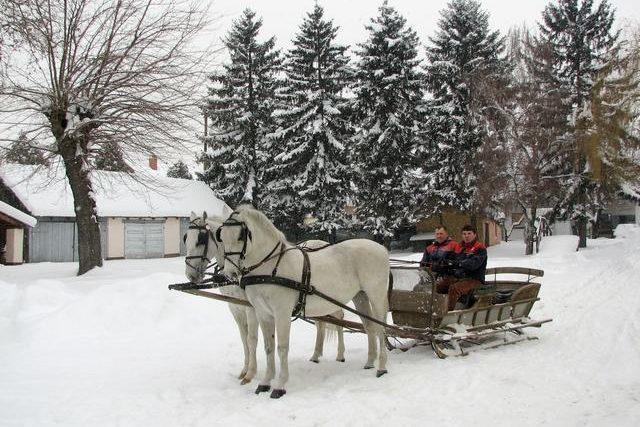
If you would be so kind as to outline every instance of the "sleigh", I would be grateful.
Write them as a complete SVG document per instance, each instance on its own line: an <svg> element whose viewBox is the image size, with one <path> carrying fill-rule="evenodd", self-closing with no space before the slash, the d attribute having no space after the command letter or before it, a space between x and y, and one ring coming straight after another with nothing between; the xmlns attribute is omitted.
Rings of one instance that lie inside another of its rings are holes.
<svg viewBox="0 0 640 427"><path fill-rule="evenodd" d="M525 333L524 328L539 327L552 319L534 320L529 317L535 302L539 301L540 281L544 274L542 270L517 267L501 267L486 269L486 284L476 289L468 300L462 303L470 306L447 312L437 311L438 306L446 306L445 296L435 293L436 282L435 277L427 271L422 271L415 265L392 263L391 272L412 271L421 274L413 290L389 289L389 307L394 324L384 324L387 336L387 346L391 349L407 350L414 346L430 345L439 358L466 355L472 351L516 343L520 341L538 339ZM226 302L250 306L248 301L227 296L211 291L215 287L235 285L218 276L198 285L190 283L170 285L171 289ZM340 326L354 332L365 332L361 323L329 316L306 318L311 321L322 321ZM348 311L364 316L351 307L343 306Z"/></svg>
<svg viewBox="0 0 640 427"><path fill-rule="evenodd" d="M449 312L439 310L439 307L446 306L446 295L440 295L435 292L436 281L434 276L425 271L417 287L422 290L391 290L390 295L390 308L394 324L415 332L412 341L399 343L391 346L405 350L416 345L431 345L438 357L465 355L474 350L499 346L537 338L524 333L524 328L539 327L552 319L534 320L529 317L535 302L539 301L540 281L544 274L542 270L517 267L497 267L486 270L485 285L478 287L463 304L469 305ZM417 267L396 266L391 269L417 269ZM429 331L422 335L420 331Z"/></svg>

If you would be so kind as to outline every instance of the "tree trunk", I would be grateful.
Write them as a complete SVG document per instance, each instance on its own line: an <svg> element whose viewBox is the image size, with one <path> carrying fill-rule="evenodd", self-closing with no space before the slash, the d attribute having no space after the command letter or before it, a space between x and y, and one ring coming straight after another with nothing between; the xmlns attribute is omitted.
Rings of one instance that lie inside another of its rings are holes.
<svg viewBox="0 0 640 427"><path fill-rule="evenodd" d="M581 218L576 221L577 235L578 233L579 239L578 249L587 247L587 220Z"/></svg>
<svg viewBox="0 0 640 427"><path fill-rule="evenodd" d="M78 244L79 266L78 275L82 275L96 266L102 266L101 243L96 204L93 195L92 186L87 168L83 168L84 155L77 155L78 144L76 140L70 138L66 138L58 144L63 160L67 176L74 200L74 208L78 232Z"/></svg>
<svg viewBox="0 0 640 427"><path fill-rule="evenodd" d="M533 254L534 244L534 237L533 239L535 229L528 220L527 223L525 231L525 245L526 243L525 255L531 255Z"/></svg>

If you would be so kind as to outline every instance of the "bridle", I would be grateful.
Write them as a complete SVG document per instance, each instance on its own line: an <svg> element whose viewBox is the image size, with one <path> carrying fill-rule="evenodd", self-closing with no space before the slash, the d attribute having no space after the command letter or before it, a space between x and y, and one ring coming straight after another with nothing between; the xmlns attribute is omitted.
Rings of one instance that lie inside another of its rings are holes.
<svg viewBox="0 0 640 427"><path fill-rule="evenodd" d="M206 267L201 271L205 271L211 267L214 263L211 263L211 259L208 258L209 241L213 241L217 248L219 247L213 232L204 219L206 225L197 225L194 220L190 222L188 229L193 230L199 230L198 237L197 236L196 246L204 245L204 252L200 255L185 256L185 264L197 271L200 271L200 269L191 264L189 260L195 259L199 259L204 262L206 262ZM186 233L183 239L186 244Z"/></svg>
<svg viewBox="0 0 640 427"><path fill-rule="evenodd" d="M221 227L216 231L215 236L216 243L222 241L220 233L223 227L240 227L240 232L238 240L242 242L242 249L239 251L234 251L228 252L225 250L224 258L236 268L240 274L242 276L256 269L264 264L271 259L275 257L274 252L280 247L279 257L276 265L276 269L283 254L290 249L285 249L285 245L281 242L277 242L273 249L258 263L250 267L245 268L240 266L240 262L245 259L248 241L252 239L252 235L246 223L232 217L239 212L233 212L226 221L223 222ZM232 256L238 256L239 258L237 263L229 257Z"/></svg>

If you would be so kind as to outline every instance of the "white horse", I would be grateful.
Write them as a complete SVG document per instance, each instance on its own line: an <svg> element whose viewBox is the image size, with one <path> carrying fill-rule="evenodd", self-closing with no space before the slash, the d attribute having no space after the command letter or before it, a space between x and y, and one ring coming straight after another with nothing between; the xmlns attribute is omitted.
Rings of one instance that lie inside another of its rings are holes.
<svg viewBox="0 0 640 427"><path fill-rule="evenodd" d="M388 287L389 273L388 252L384 247L372 241L363 239L354 239L339 243L318 251L308 253L310 264L310 284L318 290L344 304L352 300L359 311L380 321L385 321L388 308ZM224 223L217 235L223 244L225 253L224 273L229 277L244 278L255 276L270 275L277 264L278 277L300 281L303 274L303 253L290 243L265 215L249 206L240 206ZM300 294L295 290L275 284L265 283L247 286L245 292L254 308L264 336L276 336L280 365L280 372L271 394L271 398L278 398L286 393L285 385L288 380L288 357L290 334L290 318ZM384 327L363 318L363 323L368 335L369 348L365 369L373 368L375 359L378 355L378 377L387 372L386 365L387 358ZM305 315L310 317L326 315L336 311L335 305L316 295L310 295L306 298ZM266 344L267 360L267 369L255 393L268 391L275 376L275 364L270 363L269 355L275 350L272 346ZM281 256L269 256L279 252Z"/></svg>
<svg viewBox="0 0 640 427"><path fill-rule="evenodd" d="M223 219L218 217L208 217L206 211L200 218L192 211L190 219L190 225L185 237L186 256L185 261L186 267L185 274L191 283L200 283L204 277L207 266L215 260L219 265L223 265L224 253L221 245L217 243L213 237L216 230L222 225ZM244 364L241 372L238 377L243 385L251 382L256 373L257 368L256 353L258 338L258 324L254 308L230 303L229 308L239 329L244 351ZM246 294L239 286L232 285L219 287L220 294L246 300Z"/></svg>
<svg viewBox="0 0 640 427"><path fill-rule="evenodd" d="M222 246L216 242L213 236L217 229L222 225L223 219L218 217L208 217L206 211L200 218L192 211L190 219L190 226L184 238L186 250L186 267L185 274L191 283L200 283L204 277L207 266L214 261L221 267L224 263L224 254ZM255 375L257 366L256 357L258 326L255 310L251 307L242 306L237 304L229 303L229 308L239 329L244 351L244 364L241 372L238 377L243 385L249 383ZM323 354L326 328L335 329L338 337L338 349L336 361L345 362L343 328L321 322L316 323L317 330L315 348L311 361L319 364L319 357ZM247 300L246 293L238 286L232 285L219 288L221 294L240 299ZM328 243L317 239L303 243L304 247L312 249L324 246ZM344 315L341 309L331 315L341 320Z"/></svg>

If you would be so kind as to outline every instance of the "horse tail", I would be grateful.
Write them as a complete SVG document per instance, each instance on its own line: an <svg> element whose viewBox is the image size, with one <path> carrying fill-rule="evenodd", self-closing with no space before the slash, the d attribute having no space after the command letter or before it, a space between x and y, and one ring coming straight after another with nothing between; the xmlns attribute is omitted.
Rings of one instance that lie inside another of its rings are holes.
<svg viewBox="0 0 640 427"><path fill-rule="evenodd" d="M389 272L388 291L388 298L389 304L390 304L392 292L393 290L393 275L391 269Z"/></svg>

